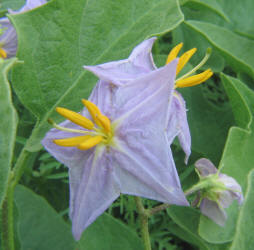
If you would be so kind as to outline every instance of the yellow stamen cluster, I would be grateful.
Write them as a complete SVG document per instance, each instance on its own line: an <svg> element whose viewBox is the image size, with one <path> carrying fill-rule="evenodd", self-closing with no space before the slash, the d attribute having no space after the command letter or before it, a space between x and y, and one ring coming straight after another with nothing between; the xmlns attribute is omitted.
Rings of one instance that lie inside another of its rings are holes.
<svg viewBox="0 0 254 250"><path fill-rule="evenodd" d="M0 58L6 59L7 58L7 54L5 50L2 48L0 48Z"/></svg>
<svg viewBox="0 0 254 250"><path fill-rule="evenodd" d="M176 80L175 84L175 88L180 88L194 86L202 83L209 79L213 74L213 72L209 69L199 74L194 75L190 76L192 74L201 67L202 67L209 57L212 49L208 49L206 55L202 61L192 70L186 74ZM176 70L176 75L179 75L178 74L194 54L195 53L197 49L193 48L184 53L179 59ZM169 63L176 58L181 49L184 43L180 43L171 50L167 58L166 63L167 64Z"/></svg>
<svg viewBox="0 0 254 250"><path fill-rule="evenodd" d="M50 121L55 128L68 132L76 133L81 134L85 134L85 135L68 138L62 139L56 139L52 141L59 146L70 147L76 147L81 150L86 150L91 148L102 142L106 144L109 143L113 135L109 118L102 114L97 106L93 103L87 100L82 99L82 102L89 112L91 116L93 121L92 121L85 117L77 113L72 111L65 108L57 107L56 111L61 115L72 122L86 129L87 130L80 130L74 129L64 128Z"/></svg>

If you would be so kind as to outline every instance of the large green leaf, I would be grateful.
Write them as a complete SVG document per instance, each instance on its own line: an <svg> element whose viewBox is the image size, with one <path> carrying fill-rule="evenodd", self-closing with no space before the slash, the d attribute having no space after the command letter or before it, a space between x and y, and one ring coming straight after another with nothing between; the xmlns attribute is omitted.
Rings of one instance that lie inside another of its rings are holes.
<svg viewBox="0 0 254 250"><path fill-rule="evenodd" d="M11 90L8 82L7 75L8 71L13 65L16 61L15 58L3 61L0 57L0 112L1 116L0 129L0 185L0 208L4 197L8 182L9 173L10 173L12 159L15 141L16 130L17 126L17 115L14 107L12 103Z"/></svg>
<svg viewBox="0 0 254 250"><path fill-rule="evenodd" d="M254 41L250 40L249 39L236 34L229 30L213 24L196 21L188 21L184 23L186 23L189 27L193 29L199 33L209 41L224 57L227 61L229 65L234 68L235 72L244 72L254 77L254 59L252 55L254 54Z"/></svg>
<svg viewBox="0 0 254 250"><path fill-rule="evenodd" d="M40 141L49 127L46 122L49 116L55 118L54 108L60 104L79 111L82 107L80 99L88 96L96 80L92 75L83 69L82 65L92 65L112 60L126 58L135 45L151 35L163 33L172 29L182 22L183 18L176 0L143 0L139 1L131 0L122 0L118 1L104 0L91 1L85 0L54 0L33 11L10 17L17 30L19 43L18 58L24 60L24 64L16 67L13 73L13 80L15 91L25 106L39 119L33 134L33 139L28 147L31 150L38 150L40 146Z"/></svg>
<svg viewBox="0 0 254 250"><path fill-rule="evenodd" d="M248 185L244 204L241 210L239 215L239 219L237 225L236 233L232 244L231 250L237 250L242 249L247 250L251 250L253 249L254 241L253 235L254 227L253 217L254 211L254 170L252 170L249 175L248 178Z"/></svg>
<svg viewBox="0 0 254 250"><path fill-rule="evenodd" d="M254 168L253 164L254 160L253 147L254 149L254 129L253 116L254 104L254 92L237 79L224 75L222 75L223 84L231 102L235 118L240 127L233 127L230 129L228 137L221 161L219 166L222 172L236 179L245 191L247 184L247 177L250 171ZM233 240L239 211L236 204L233 204L227 211L229 218L225 227L220 227L211 221L204 217L201 218L199 231L201 236L209 242L218 243L227 242Z"/></svg>
<svg viewBox="0 0 254 250"><path fill-rule="evenodd" d="M142 242L136 234L126 226L109 215L105 214L101 216L87 229L78 243L75 242L71 233L71 226L64 221L60 216L47 202L47 201L24 186L18 185L15 191L15 199L19 213L19 232L21 244L21 249L26 250L30 249L43 250L47 250L51 249L58 250L70 250L74 249L85 250L96 250L100 249L107 250L116 250L120 249L125 250L131 250L142 249Z"/></svg>
<svg viewBox="0 0 254 250"><path fill-rule="evenodd" d="M21 185L16 187L15 194L15 201L18 209L19 215L19 227L18 227L21 245L21 249L25 250L29 249L44 250L52 249L57 250L69 250L74 249L75 243L73 238L71 234L71 230L69 225L65 223L52 207L41 197L37 195L27 188Z"/></svg>
<svg viewBox="0 0 254 250"><path fill-rule="evenodd" d="M135 232L134 232L129 228L119 221L107 214L105 213L97 219L84 233L79 243L79 250L96 250L100 249L107 250L120 250L118 249L125 250L142 250L143 248L142 242Z"/></svg>

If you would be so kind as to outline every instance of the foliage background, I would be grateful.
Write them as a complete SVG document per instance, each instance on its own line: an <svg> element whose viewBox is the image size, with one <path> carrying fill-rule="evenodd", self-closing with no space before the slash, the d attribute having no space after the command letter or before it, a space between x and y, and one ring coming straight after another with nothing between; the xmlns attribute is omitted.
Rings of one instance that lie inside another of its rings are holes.
<svg viewBox="0 0 254 250"><path fill-rule="evenodd" d="M19 42L17 56L18 60L12 59L0 63L0 112L3 117L0 126L0 203L5 195L11 168L16 162L23 147L31 153L23 176L15 191L15 237L18 249L86 249L90 250L105 249L142 249L142 244L136 233L138 226L133 196L121 196L109 209L106 213L87 229L78 243L73 241L68 218L68 170L43 150L40 142L49 127L47 121L48 117L61 121L54 111L56 106L62 106L79 111L81 107L80 99L88 96L97 79L91 74L83 70L82 65L91 65L126 58L134 46L144 39L155 35L159 37L154 46L153 53L158 66L163 65L170 49L180 42L184 42L184 51L197 46L198 51L187 67L195 66L203 57L208 46L213 48L212 56L203 69L210 67L216 74L203 85L180 90L187 103L189 121L192 137L192 155L187 167L183 164L184 155L176 141L172 147L183 188L186 189L198 180L194 172L194 162L201 157L209 158L225 173L235 178L242 186L245 196L245 202L240 210L235 202L227 211L229 218L224 228L218 226L194 209L173 206L149 220L153 249L202 249L221 250L252 249L254 242L252 235L254 228L253 214L254 148L253 121L254 107L254 20L251 16L254 10L254 2L250 0L178 0L99 0L95 1L83 0L51 0L46 5L26 13L8 16L16 28ZM24 4L24 0L1 0L0 16L5 15L7 8L18 9ZM158 203L144 199L146 206L151 207Z"/></svg>

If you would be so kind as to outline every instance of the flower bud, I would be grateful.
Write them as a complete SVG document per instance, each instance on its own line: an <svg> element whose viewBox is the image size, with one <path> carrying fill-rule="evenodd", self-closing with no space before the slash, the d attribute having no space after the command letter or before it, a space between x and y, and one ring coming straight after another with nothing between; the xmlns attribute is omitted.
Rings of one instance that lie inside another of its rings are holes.
<svg viewBox="0 0 254 250"><path fill-rule="evenodd" d="M237 183L235 179L229 176L220 173L210 160L203 158L198 160L195 164L196 169L200 179L199 183L195 185L190 189L189 193L192 193L198 190L198 194L194 204L200 207L201 213L205 215L211 219L220 226L224 226L227 218L227 215L224 209L230 206L230 205L234 200L238 200L239 206L243 201L243 196L241 186Z"/></svg>

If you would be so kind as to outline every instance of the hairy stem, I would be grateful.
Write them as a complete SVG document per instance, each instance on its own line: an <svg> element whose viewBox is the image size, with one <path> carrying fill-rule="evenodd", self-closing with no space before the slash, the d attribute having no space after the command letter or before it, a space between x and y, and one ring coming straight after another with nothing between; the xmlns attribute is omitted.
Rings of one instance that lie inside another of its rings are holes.
<svg viewBox="0 0 254 250"><path fill-rule="evenodd" d="M26 166L27 161L31 153L24 148L26 147L24 147L19 156L15 165L13 169L13 179L11 183L14 188L18 183L19 181L22 176Z"/></svg>
<svg viewBox="0 0 254 250"><path fill-rule="evenodd" d="M135 197L135 200L136 204L140 219L141 229L141 233L144 245L144 249L147 250L151 250L151 245L149 233L148 224L148 220L149 216L147 212L142 203L142 201L140 197Z"/></svg>
<svg viewBox="0 0 254 250"><path fill-rule="evenodd" d="M166 208L170 207L170 204L165 204L167 203L163 204L162 204L150 209L147 211L149 215L149 216L153 216L152 215L157 213L161 211L166 209Z"/></svg>
<svg viewBox="0 0 254 250"><path fill-rule="evenodd" d="M170 207L170 204L162 203L164 204L159 205L147 210L146 213L149 215L147 216L151 216L157 213ZM191 188L187 190L184 192L185 196L187 196L200 189L200 187L202 187L200 184L197 189L195 184L193 187L195 186L195 189Z"/></svg>
<svg viewBox="0 0 254 250"><path fill-rule="evenodd" d="M9 185L6 196L3 203L2 208L2 215L1 213L2 220L1 222L2 238L1 238L3 250L15 250L14 239L14 231L13 212L13 187L10 185Z"/></svg>
<svg viewBox="0 0 254 250"><path fill-rule="evenodd" d="M3 250L15 250L14 235L14 221L13 216L14 191L15 187L19 181L23 173L26 166L26 163L30 154L30 152L29 152L23 148L12 171L11 171L9 180L7 192L3 203L2 210L1 219L2 219L1 223L2 235L2 242Z"/></svg>

